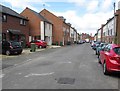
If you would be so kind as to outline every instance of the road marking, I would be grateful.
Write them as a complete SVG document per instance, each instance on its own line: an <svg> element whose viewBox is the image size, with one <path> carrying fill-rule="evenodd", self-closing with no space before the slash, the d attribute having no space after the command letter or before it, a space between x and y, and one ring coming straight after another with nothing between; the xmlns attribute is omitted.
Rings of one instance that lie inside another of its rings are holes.
<svg viewBox="0 0 120 91"><path fill-rule="evenodd" d="M24 77L37 76L42 76L51 75L55 73L53 72L49 73L44 73L40 74L32 73L25 76Z"/></svg>
<svg viewBox="0 0 120 91"><path fill-rule="evenodd" d="M2 74L1 73L0 78L2 78L6 75L4 74Z"/></svg>
<svg viewBox="0 0 120 91"><path fill-rule="evenodd" d="M69 61L67 62L59 62L60 64L65 63L73 63Z"/></svg>
<svg viewBox="0 0 120 91"><path fill-rule="evenodd" d="M19 64L14 64L14 66L17 66Z"/></svg>
<svg viewBox="0 0 120 91"><path fill-rule="evenodd" d="M25 60L28 61L33 60L31 59L27 59L29 60Z"/></svg>

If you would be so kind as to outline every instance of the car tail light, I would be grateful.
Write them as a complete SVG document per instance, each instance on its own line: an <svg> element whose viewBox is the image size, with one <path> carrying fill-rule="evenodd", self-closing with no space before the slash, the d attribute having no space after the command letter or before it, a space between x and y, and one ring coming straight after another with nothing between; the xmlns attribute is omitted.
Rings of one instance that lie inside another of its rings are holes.
<svg viewBox="0 0 120 91"><path fill-rule="evenodd" d="M116 61L120 63L120 57L110 57L110 59Z"/></svg>

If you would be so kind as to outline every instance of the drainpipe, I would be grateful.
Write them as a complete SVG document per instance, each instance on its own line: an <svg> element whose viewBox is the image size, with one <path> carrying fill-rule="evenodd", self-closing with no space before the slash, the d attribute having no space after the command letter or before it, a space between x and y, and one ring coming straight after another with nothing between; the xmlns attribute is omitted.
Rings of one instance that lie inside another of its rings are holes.
<svg viewBox="0 0 120 91"><path fill-rule="evenodd" d="M45 40L45 20L44 22L44 42Z"/></svg>

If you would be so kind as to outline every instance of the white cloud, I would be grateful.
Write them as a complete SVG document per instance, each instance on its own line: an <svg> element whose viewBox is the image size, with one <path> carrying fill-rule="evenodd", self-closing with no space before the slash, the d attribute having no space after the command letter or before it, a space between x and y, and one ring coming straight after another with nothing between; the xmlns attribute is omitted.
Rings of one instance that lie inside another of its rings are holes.
<svg viewBox="0 0 120 91"><path fill-rule="evenodd" d="M86 4L86 0L65 0L68 2L76 4L78 6L82 6Z"/></svg>
<svg viewBox="0 0 120 91"><path fill-rule="evenodd" d="M96 11L96 10L98 6L99 1L96 0L92 0L88 5L87 7L87 11L91 11L89 12L93 11L92 12Z"/></svg>
<svg viewBox="0 0 120 91"><path fill-rule="evenodd" d="M81 6L82 7L86 10L83 10L87 13L80 15L79 16L77 10L69 10L65 12L52 12L59 16L64 16L66 19L66 21L71 23L73 27L74 27L79 31L77 32L96 33L96 30L101 27L101 24L103 24L107 22L107 20L113 16L113 5L112 5L114 1L116 2L116 7L118 7L117 3L119 2L117 1L120 1L120 0L25 0L24 1L20 0L2 0L4 3L4 1L10 3L12 7L18 8L21 9L26 9L24 8L28 7L38 12L40 12L40 8L39 6L39 10L36 8L32 6L36 3L44 4L45 3L46 6L50 6L45 2L68 2L74 4L78 7L78 10ZM81 11L83 11L82 9Z"/></svg>
<svg viewBox="0 0 120 91"><path fill-rule="evenodd" d="M77 29L79 33L83 33L81 32L87 33L91 33L95 34L97 30L97 29L101 27L101 24L104 24L108 21L106 20L112 17L112 12L114 11L103 13L104 12L92 13L87 13L83 16L81 17L77 15L75 11L70 10L68 11L63 13L59 12L54 12L55 15L59 16L63 15L66 19L66 22L70 22L72 25L73 26Z"/></svg>
<svg viewBox="0 0 120 91"><path fill-rule="evenodd" d="M34 7L33 7L33 4L40 4L42 6L43 4L45 4L45 6L50 7L50 5L44 2L43 2L43 0L25 0L23 1L23 0L2 0L2 2L6 2L10 4L12 8L18 8L16 9L17 10L17 9L25 9L27 7L31 8L31 9L33 9L34 11L39 12L41 10ZM43 7L41 7L42 9ZM20 11L18 11L20 13ZM39 7L40 8L40 7ZM15 10L15 9L14 9Z"/></svg>
<svg viewBox="0 0 120 91"><path fill-rule="evenodd" d="M106 11L111 7L112 9L113 5L113 0L103 0L101 9L103 10L101 11Z"/></svg>

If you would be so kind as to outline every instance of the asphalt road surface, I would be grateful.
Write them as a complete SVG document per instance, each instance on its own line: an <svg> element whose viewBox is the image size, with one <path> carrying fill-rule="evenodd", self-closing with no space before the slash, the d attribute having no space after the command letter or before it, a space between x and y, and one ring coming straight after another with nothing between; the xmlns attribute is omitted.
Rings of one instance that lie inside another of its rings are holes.
<svg viewBox="0 0 120 91"><path fill-rule="evenodd" d="M9 68L6 67L3 71L2 76L1 74L2 82L2 88L5 89L118 89L119 82L118 84L119 75L115 74L107 76L104 75L103 72L102 66L98 63L97 57L94 52L95 51L91 49L90 44L86 43L87 44L77 45L73 45L59 48L55 49L48 49L44 51L40 52L38 52L25 56L21 56L11 59L14 60L23 61L25 62L19 65L14 65L13 67Z"/></svg>

